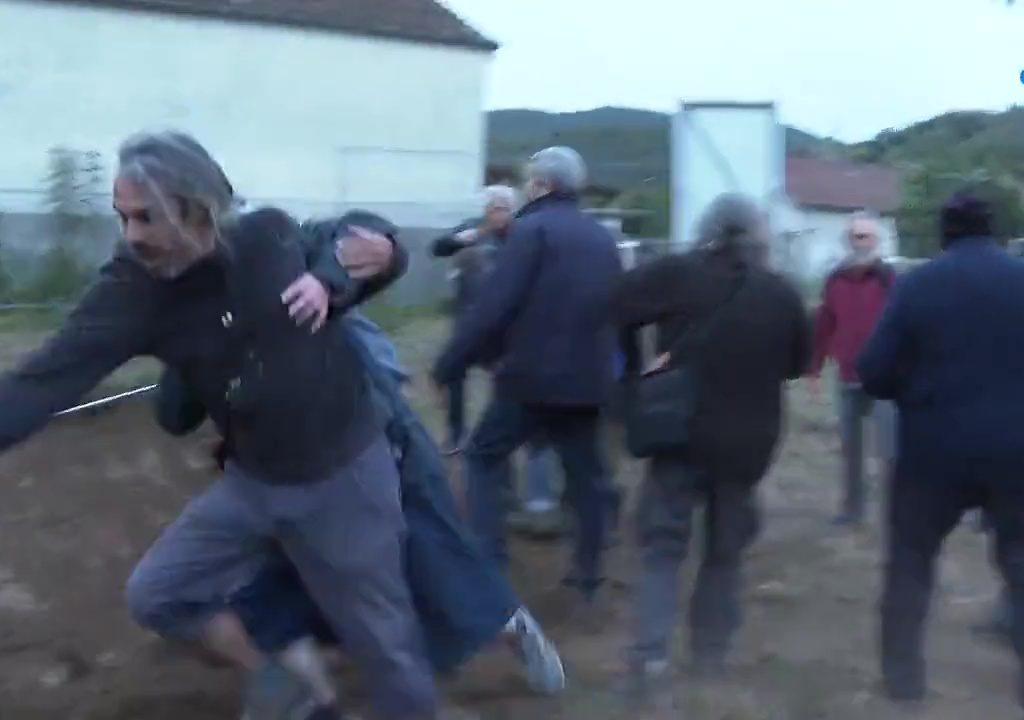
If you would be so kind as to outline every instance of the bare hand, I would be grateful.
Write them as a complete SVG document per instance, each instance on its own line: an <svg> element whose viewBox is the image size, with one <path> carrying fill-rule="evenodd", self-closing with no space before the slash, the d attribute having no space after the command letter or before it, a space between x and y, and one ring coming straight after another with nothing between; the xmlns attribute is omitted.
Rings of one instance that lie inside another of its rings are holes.
<svg viewBox="0 0 1024 720"><path fill-rule="evenodd" d="M352 279L364 279L373 277L383 273L389 269L393 261L394 249L392 241L384 235L361 227L352 226L349 235L339 240L336 245L336 258Z"/></svg>
<svg viewBox="0 0 1024 720"><path fill-rule="evenodd" d="M661 371L667 367L671 359L671 353L665 352L653 359L644 372L645 375Z"/></svg>
<svg viewBox="0 0 1024 720"><path fill-rule="evenodd" d="M288 306L289 315L294 319L297 325L302 325L312 320L311 332L315 333L322 327L327 317L329 306L329 295L327 290L321 282L310 273L305 273L285 290L281 297L282 303Z"/></svg>
<svg viewBox="0 0 1024 720"><path fill-rule="evenodd" d="M454 238L460 244L468 245L473 243L477 240L480 231L476 229L468 229L460 232L455 235Z"/></svg>

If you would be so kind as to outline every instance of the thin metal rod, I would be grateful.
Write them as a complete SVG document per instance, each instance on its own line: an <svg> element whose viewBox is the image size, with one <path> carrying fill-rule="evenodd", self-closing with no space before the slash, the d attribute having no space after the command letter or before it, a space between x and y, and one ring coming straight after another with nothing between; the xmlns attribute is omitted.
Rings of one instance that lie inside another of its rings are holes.
<svg viewBox="0 0 1024 720"><path fill-rule="evenodd" d="M118 394L75 406L56 413L53 417L59 417L73 415L78 413L111 405L132 397L135 397L152 391L158 388L159 384L152 384Z"/></svg>

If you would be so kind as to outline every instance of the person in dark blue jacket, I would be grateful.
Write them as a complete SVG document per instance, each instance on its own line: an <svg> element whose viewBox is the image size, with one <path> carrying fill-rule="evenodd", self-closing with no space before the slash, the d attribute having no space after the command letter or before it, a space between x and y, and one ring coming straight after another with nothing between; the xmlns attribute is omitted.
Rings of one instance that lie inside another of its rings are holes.
<svg viewBox="0 0 1024 720"><path fill-rule="evenodd" d="M578 526L575 565L570 581L590 600L601 583L600 558L604 544L607 516L607 471L598 440L601 411L611 393L616 335L609 318L610 293L623 270L615 240L607 230L580 210L578 195L585 181L586 169L581 157L571 148L551 147L534 155L527 167L527 205L521 209L476 301L435 364L433 379L443 388L496 347L501 349L492 398L466 449L468 502L471 525L487 553L503 564L507 563L504 493L509 488L508 457L521 445L541 433L560 453L565 475L567 496L575 512Z"/></svg>
<svg viewBox="0 0 1024 720"><path fill-rule="evenodd" d="M936 559L944 540L970 508L981 507L996 535L998 562L1010 594L1012 609L1012 642L1019 659L1024 657L1024 372L1024 263L1010 255L992 239L992 220L989 205L966 191L953 195L941 211L943 255L899 279L875 332L858 359L858 372L866 391L875 398L895 400L899 411L898 447L888 512L887 558L881 607L881 648L884 691L893 700L920 701L926 692L925 667L922 652L924 623L933 586Z"/></svg>

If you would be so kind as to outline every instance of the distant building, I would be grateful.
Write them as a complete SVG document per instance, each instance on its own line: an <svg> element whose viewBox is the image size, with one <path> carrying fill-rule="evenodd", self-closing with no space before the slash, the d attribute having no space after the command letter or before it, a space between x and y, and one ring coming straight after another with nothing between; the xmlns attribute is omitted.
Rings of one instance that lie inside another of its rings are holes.
<svg viewBox="0 0 1024 720"><path fill-rule="evenodd" d="M786 157L785 198L774 210L773 224L778 238L776 253L778 263L794 274L807 279L818 279L828 273L848 252L845 233L851 212L866 209L881 215L881 247L883 255L894 256L899 255L899 243L894 215L902 203L902 175L898 170L876 165L868 165L814 157Z"/></svg>
<svg viewBox="0 0 1024 720"><path fill-rule="evenodd" d="M274 203L301 215L317 215L357 206L381 212L404 228L438 228L453 225L471 210L484 179L485 148L484 90L488 63L496 46L434 0L119 0L0 0L0 214L0 242L7 248L37 244L41 233L26 222L45 209L48 152L58 146L99 154L106 174L94 203L99 210L110 208L106 190L117 142L140 129L175 127L192 133L220 159L238 191L256 204Z"/></svg>

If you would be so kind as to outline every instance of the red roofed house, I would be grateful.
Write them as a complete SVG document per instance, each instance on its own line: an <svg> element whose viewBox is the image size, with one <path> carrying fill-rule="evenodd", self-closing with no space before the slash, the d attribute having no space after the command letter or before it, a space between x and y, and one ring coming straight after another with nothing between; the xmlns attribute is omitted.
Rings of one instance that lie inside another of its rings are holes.
<svg viewBox="0 0 1024 720"><path fill-rule="evenodd" d="M858 210L871 210L881 216L881 238L882 254L889 256L898 255L898 239L894 216L902 202L902 175L898 170L876 165L857 164L841 160L793 156L786 159L786 202L776 217L776 226L782 234L781 261L792 272L806 278L821 278L846 254L845 231L850 214Z"/></svg>

